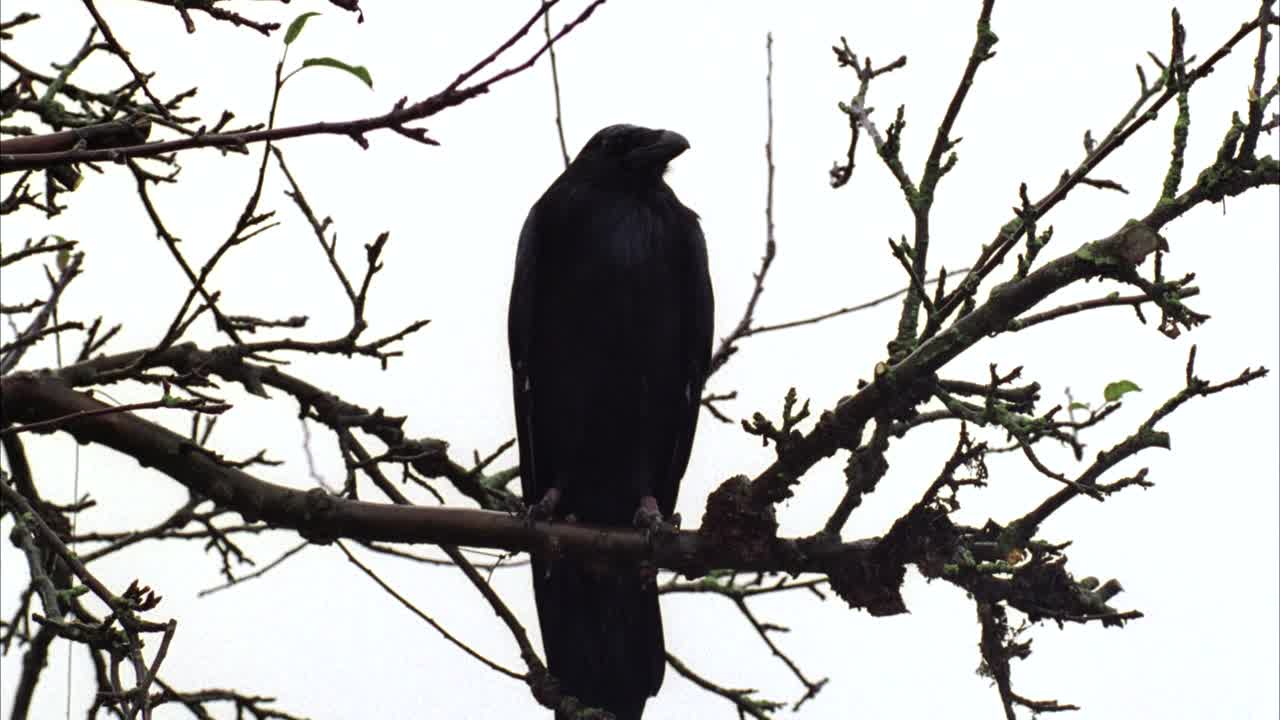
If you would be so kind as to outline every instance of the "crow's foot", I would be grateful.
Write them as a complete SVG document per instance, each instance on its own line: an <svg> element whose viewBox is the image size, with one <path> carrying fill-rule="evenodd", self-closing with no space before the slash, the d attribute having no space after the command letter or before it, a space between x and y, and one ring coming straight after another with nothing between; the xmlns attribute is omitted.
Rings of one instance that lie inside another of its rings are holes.
<svg viewBox="0 0 1280 720"><path fill-rule="evenodd" d="M652 496L643 496L633 518L633 523L637 528L645 530L652 535L675 533L679 528L681 520L679 514L674 514L668 519L664 517L658 507L656 499Z"/></svg>
<svg viewBox="0 0 1280 720"><path fill-rule="evenodd" d="M538 521L546 521L552 519L555 509L561 498L561 491L556 488L549 488L539 501L527 507L525 515L525 521L529 526Z"/></svg>

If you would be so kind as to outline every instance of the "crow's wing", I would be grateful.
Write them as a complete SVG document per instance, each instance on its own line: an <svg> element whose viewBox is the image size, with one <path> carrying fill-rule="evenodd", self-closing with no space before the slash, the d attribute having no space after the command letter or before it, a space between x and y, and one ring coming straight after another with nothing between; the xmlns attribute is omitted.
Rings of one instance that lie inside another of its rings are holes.
<svg viewBox="0 0 1280 720"><path fill-rule="evenodd" d="M536 225L537 204L527 217L520 233L508 317L508 338L513 384L513 392L517 430L522 493L526 504L539 501L546 488L540 485L533 453L533 397L530 373L534 315L536 258L539 246Z"/></svg>
<svg viewBox="0 0 1280 720"><path fill-rule="evenodd" d="M683 207L678 208L687 215L687 220L679 224L686 253L679 290L682 320L679 352L682 358L683 404L678 408L675 418L676 433L668 475L654 490L660 507L666 514L673 512L680 481L687 467L698 420L702 393L712 352L714 304L709 274L705 239L695 214Z"/></svg>

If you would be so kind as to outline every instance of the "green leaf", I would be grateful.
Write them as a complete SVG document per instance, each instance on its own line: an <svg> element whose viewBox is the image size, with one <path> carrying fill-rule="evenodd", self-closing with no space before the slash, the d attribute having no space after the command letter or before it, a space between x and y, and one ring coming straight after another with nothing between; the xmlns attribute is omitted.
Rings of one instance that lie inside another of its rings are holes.
<svg viewBox="0 0 1280 720"><path fill-rule="evenodd" d="M290 24L284 36L284 43L287 47L299 36L308 19L311 17L321 15L317 12L305 12L293 20Z"/></svg>
<svg viewBox="0 0 1280 720"><path fill-rule="evenodd" d="M1073 411L1078 410L1088 410L1089 406L1086 404L1078 401L1070 403L1069 410Z"/></svg>
<svg viewBox="0 0 1280 720"><path fill-rule="evenodd" d="M1133 382L1128 380L1120 380L1108 384L1104 390L1104 400L1107 402L1114 402L1120 399L1124 395L1130 392L1141 391L1141 388Z"/></svg>
<svg viewBox="0 0 1280 720"><path fill-rule="evenodd" d="M320 58L310 58L303 61L302 68L315 66L336 68L347 72L358 78L372 90L373 84L369 71L363 66L353 66L333 58L327 57Z"/></svg>
<svg viewBox="0 0 1280 720"><path fill-rule="evenodd" d="M71 253L68 249L64 248L58 251L56 255L56 266L59 271L65 271L69 264L71 259ZM54 234L50 234L45 236L42 240L52 240L59 243L66 242L66 238L60 235Z"/></svg>

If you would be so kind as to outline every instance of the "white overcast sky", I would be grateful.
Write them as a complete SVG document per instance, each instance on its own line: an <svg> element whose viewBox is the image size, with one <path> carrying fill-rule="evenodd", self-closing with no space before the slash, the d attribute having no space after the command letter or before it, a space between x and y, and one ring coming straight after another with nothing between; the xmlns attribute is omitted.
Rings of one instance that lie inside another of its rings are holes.
<svg viewBox="0 0 1280 720"><path fill-rule="evenodd" d="M905 103L904 162L916 177L972 44L979 2L695 3L612 0L559 47L566 135L573 152L600 126L623 121L680 131L693 147L675 162L669 184L704 219L722 336L738 321L764 241L765 33L774 39L777 258L757 319L772 324L860 302L905 284L885 240L911 231L901 193L864 138L853 182L833 192L826 173L847 143L847 121L835 106L855 91L854 73L836 68L830 47L841 36L878 66L906 53L908 66L874 82L869 99L882 126ZM1032 658L1014 664L1014 686L1022 695L1080 704L1085 718L1274 718L1278 715L1277 382L1271 376L1246 389L1194 401L1165 422L1174 451L1149 450L1120 471L1150 467L1153 490L1131 489L1103 504L1078 499L1042 527L1044 540L1072 539L1070 571L1124 582L1114 605L1147 613L1124 629L1035 627ZM425 124L442 147L423 147L390 132L370 134L367 152L341 136L304 137L281 145L313 207L334 219L348 269L362 268L364 245L385 229L392 235L370 302L371 333L388 332L419 316L433 319L384 373L372 361L301 358L290 370L356 403L408 416L408 433L450 440L456 458L487 452L513 434L504 321L516 237L526 210L561 169L546 62ZM194 545L144 548L93 566L117 592L138 576L165 598L153 617L180 620L162 675L179 688L228 687L279 698L281 709L317 718L541 717L524 685L486 671L377 589L333 547L312 547L261 579L199 600L196 591L217 584L217 561ZM939 187L929 265L964 266L1010 217L1020 181L1038 198L1082 158L1085 129L1101 138L1137 96L1136 62L1157 76L1145 52L1168 55L1170 2L1005 2L994 10L998 57L983 66L957 125L960 163ZM1099 404L1105 383L1126 377L1142 387L1105 426L1086 435L1086 459L1126 435L1181 386L1188 347L1199 344L1199 374L1220 381L1252 366L1278 367L1276 188L1196 210L1168 227L1167 275L1196 271L1203 295L1190 303L1214 320L1174 341L1115 308L981 343L947 367L945 377L983 380L991 362L1042 383L1045 409L1066 397ZM801 594L758 600L758 613L793 629L776 640L811 677L832 677L802 718L998 718L998 694L976 673L978 628L972 603L952 585L926 582L910 570L905 593L911 614L879 619ZM536 4L525 3L368 3L365 24L321 2L232 4L248 15L288 20L304 10L322 11L291 50L291 63L325 54L370 68L374 91L335 70L311 69L287 85L278 124L365 117L435 92L510 35ZM4 248L51 232L81 241L87 264L62 306L63 318L99 315L128 325L108 351L145 347L164 332L187 284L146 221L126 171L89 173L64 214L47 222L29 211L4 218ZM161 95L199 85L192 108L212 119L229 107L243 124L264 119L281 42L197 17L198 33L186 36L175 13L147 3L98 3ZM740 392L726 412L776 414L789 386L823 410L869 375L898 319L889 305L813 327L750 339L708 389ZM272 171L263 201L283 225L233 251L212 279L227 312L311 317L310 338L328 338L345 330L349 310L310 234ZM708 678L788 702L802 690L725 601L680 597L663 600L668 648ZM1048 217L1056 234L1042 257L1053 258L1110 233L1153 207L1168 162L1173 105L1095 174L1124 183L1131 195L1080 187ZM250 157L184 152L182 184L154 191L161 210L188 255L201 263L229 231L248 192L261 147ZM521 667L506 630L458 571L369 560L420 607L491 657ZM79 487L101 502L80 525L111 530L158 519L185 495L176 482L92 447L80 451ZM237 391L213 442L228 457L247 457L263 447L287 465L258 472L271 482L309 488L294 404L245 398ZM954 444L954 426L930 428L893 445L889 473L845 528L848 539L880 534L929 484ZM1233 111L1243 111L1257 39L1251 38L1193 90L1187 179L1211 161ZM705 414L678 506L688 526L697 526L707 493L730 474L759 472L773 451ZM30 9L48 17L5 44L5 52L41 69L71 56L92 23L81 6L5 1L3 18ZM1010 521L1057 488L1015 457L993 458L990 488L962 494L962 522ZM779 512L785 535L813 533L843 490L843 457L818 465ZM1254 0L1220 0L1184 4L1189 52L1205 57L1258 9ZM670 672L647 718L734 717L730 706ZM30 438L38 481L49 499L71 499L74 444L66 435ZM62 717L66 701L67 649L56 647L32 716ZM504 569L492 579L531 632L537 632L526 569ZM0 610L8 617L27 578L21 556L4 543ZM3 302L29 300L44 281L34 266L5 270ZM93 692L88 662L77 652L70 678L72 717L81 716ZM75 77L113 87L128 75L105 54ZM335 482L343 471L330 434L314 432L320 471ZM0 658L0 714L6 715L21 655ZM261 564L297 540L285 534L245 543ZM1045 451L1046 459L1068 475L1081 469L1067 453ZM29 353L27 368L55 364L51 344ZM1112 290L1097 283L1063 294L1079 300ZM116 400L150 397L143 391L111 387ZM533 51L539 31L498 67ZM1272 45L1268 83L1280 67ZM1259 151L1277 154L1276 134ZM581 5L556 10L561 23ZM187 716L168 707L157 718Z"/></svg>

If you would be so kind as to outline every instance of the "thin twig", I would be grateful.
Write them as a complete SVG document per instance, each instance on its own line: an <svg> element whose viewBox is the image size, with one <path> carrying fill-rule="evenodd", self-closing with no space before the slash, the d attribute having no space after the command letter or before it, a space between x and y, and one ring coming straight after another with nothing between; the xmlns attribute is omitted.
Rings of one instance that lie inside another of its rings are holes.
<svg viewBox="0 0 1280 720"><path fill-rule="evenodd" d="M766 35L766 56L767 60L766 87L767 130L765 148L765 155L767 172L765 218L765 248L758 271L753 274L754 286L740 320L731 333L723 339L711 359L707 374L708 378L724 365L736 351L736 342L749 334L757 304L764 290L764 282L776 254L773 206L775 169L773 158L772 33Z"/></svg>
<svg viewBox="0 0 1280 720"><path fill-rule="evenodd" d="M551 16L549 7L543 17L544 25L544 32L548 49L549 61L553 85L553 92L555 104L555 121L558 139L564 165L567 169L570 163L570 158L565 138L562 116L561 93L559 80L557 59L551 32Z"/></svg>
<svg viewBox="0 0 1280 720"><path fill-rule="evenodd" d="M99 12L92 0L83 0L87 9L93 17L98 27L116 55L124 62L133 76L134 80L153 104L156 113L167 118L172 119L171 111L151 91L147 83L148 76L141 73L131 60L130 54L115 37L110 27L103 16Z"/></svg>
<svg viewBox="0 0 1280 720"><path fill-rule="evenodd" d="M489 668L502 674L521 681L525 679L523 675L496 663L473 649L454 635L432 618L399 593L372 570L358 559L342 542L336 542L337 546L352 564L356 566L388 594L438 632L448 641Z"/></svg>
<svg viewBox="0 0 1280 720"><path fill-rule="evenodd" d="M754 327L747 333L746 337L820 322L843 315L868 309L903 295L912 288L908 286L893 292L856 305L842 308L815 316L798 320L775 324ZM934 277L923 282L926 286L935 284L940 281L940 277ZM968 271L967 267L953 271L957 273Z"/></svg>

